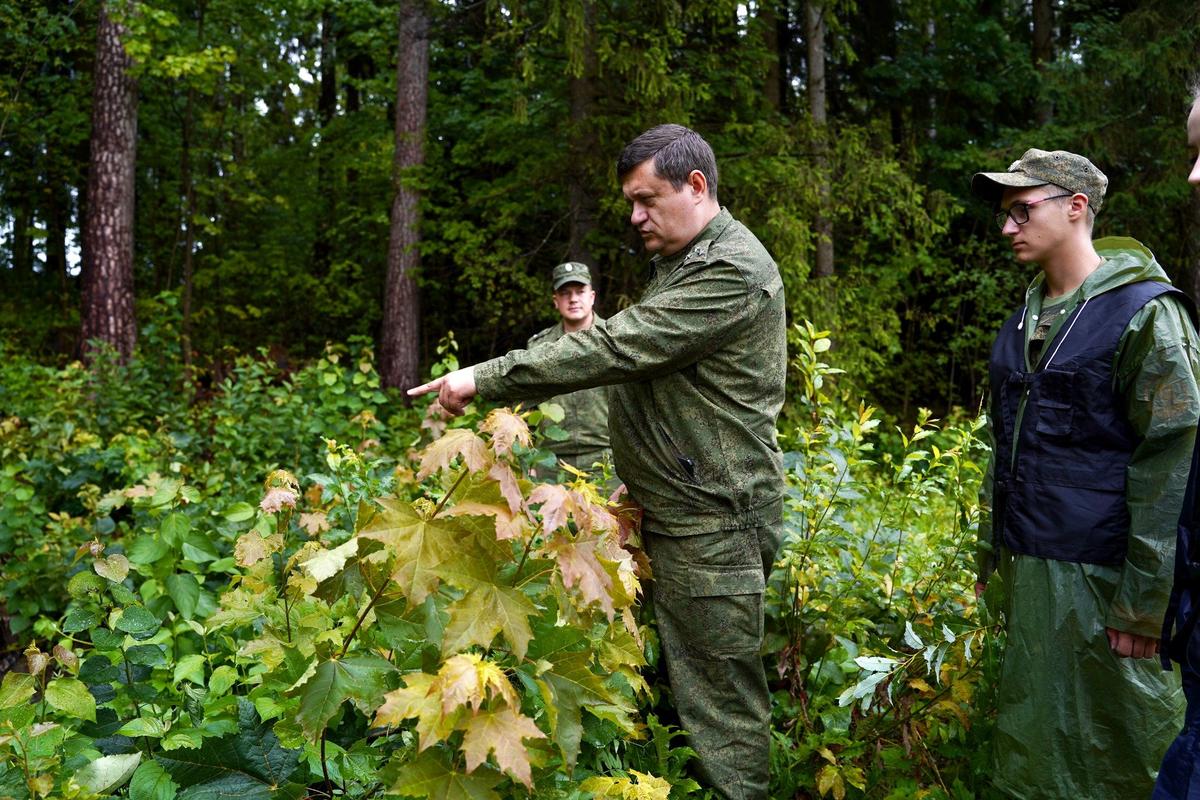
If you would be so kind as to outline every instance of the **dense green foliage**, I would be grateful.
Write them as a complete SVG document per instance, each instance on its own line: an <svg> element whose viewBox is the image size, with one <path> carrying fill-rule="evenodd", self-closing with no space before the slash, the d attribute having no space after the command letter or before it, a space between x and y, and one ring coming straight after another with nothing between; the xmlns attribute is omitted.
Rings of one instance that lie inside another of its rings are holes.
<svg viewBox="0 0 1200 800"><path fill-rule="evenodd" d="M188 403L174 348L178 315L168 296L138 357L125 366L45 368L14 354L0 360L0 400L9 413L0 423L0 550L9 639L26 660L0 687L0 791L12 797L203 797L220 788L253 797L341 794L348 796L522 797L651 797L699 795L659 679L656 639L637 614L644 557L620 546L631 520L584 479L541 485L519 477L544 456L533 441L543 409L521 414L478 407L455 421L420 416L380 389L368 347L335 348L293 373L261 357L241 360L211 396ZM874 408L850 403L824 358L831 348L827 334L803 325L793 330L795 399L782 426L791 478L786 542L768 589L768 647L774 689L773 796L965 797L982 790L995 636L971 599L970 538L980 451L974 425L939 427L925 417L909 432L883 433ZM449 342L438 370L455 363Z"/></svg>
<svg viewBox="0 0 1200 800"><path fill-rule="evenodd" d="M638 296L646 264L612 174L621 144L651 124L670 119L692 125L713 142L721 163L720 197L767 245L783 268L792 316L839 330L843 361L866 396L912 421L919 406L978 408L988 341L1029 277L1016 268L966 183L975 169L1004 167L1030 145L1089 153L1111 178L1110 196L1096 233L1138 236L1190 291L1200 259L1200 245L1188 231L1197 211L1183 178L1185 89L1200 39L1200 10L1189 0L1052 2L1049 61L1032 61L1030 3L947 0L826 3L829 131L814 127L807 107L803 2L796 0L673 2L646 3L428 3L433 17L425 166L403 180L423 189L422 353L429 364L444 330L457 331L465 364L515 347L552 316L545 277L575 239L596 264L602 312L611 313ZM327 340L378 333L388 230L397 21L394 6L372 0L275 0L248 6L231 0L141 0L128 47L137 60L140 102L135 274L141 299L181 286L188 235L195 236L191 328L201 377L219 381L237 354L269 346L278 357L316 356ZM21 350L62 355L77 348L78 234L86 176L90 81L97 3L0 1L0 288L0 330ZM822 210L834 222L835 278L812 281L815 215ZM584 216L571 207L573 195L593 206ZM833 143L822 161L817 143Z"/></svg>

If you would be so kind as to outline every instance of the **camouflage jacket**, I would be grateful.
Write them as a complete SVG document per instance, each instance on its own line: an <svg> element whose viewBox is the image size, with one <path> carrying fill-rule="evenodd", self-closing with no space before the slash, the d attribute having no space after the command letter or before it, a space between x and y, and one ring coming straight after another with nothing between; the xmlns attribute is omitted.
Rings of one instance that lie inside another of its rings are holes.
<svg viewBox="0 0 1200 800"><path fill-rule="evenodd" d="M553 397L551 401L561 406L566 414L560 426L570 437L562 442L546 438L541 446L559 456L573 456L607 450L610 446L608 424L610 387L600 386ZM556 342L565 335L562 321L529 337L527 346L530 350ZM593 326L605 326L605 320L597 315L593 315Z"/></svg>
<svg viewBox="0 0 1200 800"><path fill-rule="evenodd" d="M786 330L783 286L776 264L753 234L723 209L692 242L673 256L653 258L654 275L639 302L608 319L605 326L574 333L533 351L515 351L474 367L477 392L485 399L510 402L601 385L614 385L608 423L616 468L634 500L644 506L646 529L669 535L687 535L776 524L782 514L783 472L774 423L784 400L786 361Z"/></svg>

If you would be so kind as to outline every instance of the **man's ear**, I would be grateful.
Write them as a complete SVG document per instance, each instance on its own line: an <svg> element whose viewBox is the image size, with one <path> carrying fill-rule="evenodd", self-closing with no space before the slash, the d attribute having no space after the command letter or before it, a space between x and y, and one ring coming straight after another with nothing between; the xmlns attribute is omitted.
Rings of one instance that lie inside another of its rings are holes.
<svg viewBox="0 0 1200 800"><path fill-rule="evenodd" d="M688 177L688 184L696 197L702 198L707 196L707 180L703 172L699 170L693 170Z"/></svg>
<svg viewBox="0 0 1200 800"><path fill-rule="evenodd" d="M1072 213L1079 216L1086 216L1089 204L1089 199L1084 193L1075 193L1069 200L1069 208Z"/></svg>

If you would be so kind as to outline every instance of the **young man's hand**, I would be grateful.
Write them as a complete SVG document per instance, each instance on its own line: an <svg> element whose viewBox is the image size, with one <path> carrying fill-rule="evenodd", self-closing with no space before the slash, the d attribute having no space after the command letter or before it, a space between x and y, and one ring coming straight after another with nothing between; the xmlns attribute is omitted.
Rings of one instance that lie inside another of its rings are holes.
<svg viewBox="0 0 1200 800"><path fill-rule="evenodd" d="M432 381L410 389L406 392L410 397L426 393L437 392L439 403L452 415L457 416L462 414L466 406L476 394L476 387L472 367L467 367L449 373Z"/></svg>
<svg viewBox="0 0 1200 800"><path fill-rule="evenodd" d="M1151 658L1158 654L1159 639L1155 637L1144 636L1116 630L1112 628L1105 628L1110 647L1114 653L1120 657L1145 658Z"/></svg>

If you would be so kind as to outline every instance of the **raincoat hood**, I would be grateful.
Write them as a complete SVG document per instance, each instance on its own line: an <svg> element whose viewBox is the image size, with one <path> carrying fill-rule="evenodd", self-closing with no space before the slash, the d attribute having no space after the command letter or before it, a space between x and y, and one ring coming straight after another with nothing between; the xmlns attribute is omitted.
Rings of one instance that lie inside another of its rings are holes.
<svg viewBox="0 0 1200 800"><path fill-rule="evenodd" d="M1151 251L1137 240L1129 237L1114 237L1097 239L1092 244L1103 260L1096 270L1087 277L1080 288L1077 300L1090 298L1127 284L1142 281L1151 281L1169 283L1169 278ZM1030 283L1026 292L1026 300L1043 297L1042 288L1045 282L1045 274L1040 270Z"/></svg>

